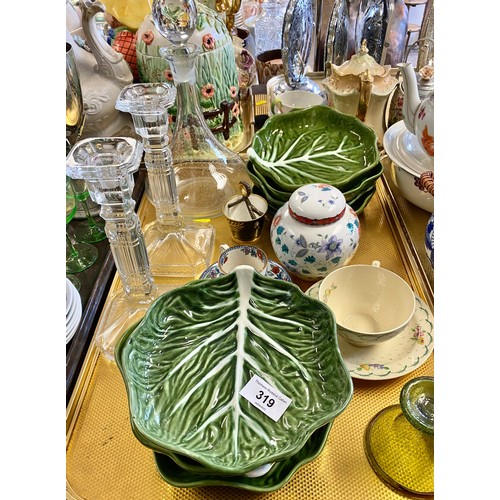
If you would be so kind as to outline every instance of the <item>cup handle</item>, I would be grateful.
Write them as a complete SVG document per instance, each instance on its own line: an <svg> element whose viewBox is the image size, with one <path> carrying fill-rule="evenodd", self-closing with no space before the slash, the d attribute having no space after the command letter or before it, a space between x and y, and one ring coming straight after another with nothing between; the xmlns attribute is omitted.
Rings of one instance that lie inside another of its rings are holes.
<svg viewBox="0 0 500 500"><path fill-rule="evenodd" d="M375 260L372 262L372 266L376 267L380 267L380 261Z"/></svg>
<svg viewBox="0 0 500 500"><path fill-rule="evenodd" d="M225 244L221 244L219 247L219 253L221 254L228 249L229 249L229 245Z"/></svg>

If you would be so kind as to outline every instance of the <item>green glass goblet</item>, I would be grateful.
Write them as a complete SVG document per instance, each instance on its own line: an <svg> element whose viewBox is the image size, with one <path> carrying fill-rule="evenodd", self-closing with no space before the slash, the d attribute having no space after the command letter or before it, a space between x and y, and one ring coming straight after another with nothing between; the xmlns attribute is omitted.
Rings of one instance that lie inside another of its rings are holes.
<svg viewBox="0 0 500 500"><path fill-rule="evenodd" d="M66 273L69 274L79 273L85 270L95 263L98 257L98 251L96 247L87 243L73 243L66 229ZM72 185L71 180L68 176L66 179L66 227L70 223L74 216L77 206L76 197Z"/></svg>
<svg viewBox="0 0 500 500"><path fill-rule="evenodd" d="M73 233L75 241L82 243L96 243L107 238L104 227L105 227L104 221L96 219L92 216L88 206L87 201L90 195L84 180L79 180L71 179L76 199L83 208L86 218L83 220L73 224Z"/></svg>

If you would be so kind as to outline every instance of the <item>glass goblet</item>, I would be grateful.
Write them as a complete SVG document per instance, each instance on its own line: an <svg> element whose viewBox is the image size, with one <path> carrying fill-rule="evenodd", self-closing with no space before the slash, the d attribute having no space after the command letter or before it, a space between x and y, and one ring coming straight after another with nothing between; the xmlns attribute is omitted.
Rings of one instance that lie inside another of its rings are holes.
<svg viewBox="0 0 500 500"><path fill-rule="evenodd" d="M382 410L371 420L366 429L364 438L365 452L372 469L389 486L396 490L421 496L432 496L434 492L434 377L423 376L412 379L404 385L400 393L400 404L390 406Z"/></svg>
<svg viewBox="0 0 500 500"><path fill-rule="evenodd" d="M66 274L72 274L82 272L96 262L98 256L98 252L97 248L90 244L84 243L73 243L66 229ZM66 176L66 227L70 223L73 218L76 211L77 204L75 195L70 178Z"/></svg>
<svg viewBox="0 0 500 500"><path fill-rule="evenodd" d="M87 200L90 196L85 181L72 179L72 183L76 198L80 203L83 208L86 218L73 225L73 234L75 241L83 243L96 243L107 238L104 227L104 221L95 219L92 216L87 203Z"/></svg>

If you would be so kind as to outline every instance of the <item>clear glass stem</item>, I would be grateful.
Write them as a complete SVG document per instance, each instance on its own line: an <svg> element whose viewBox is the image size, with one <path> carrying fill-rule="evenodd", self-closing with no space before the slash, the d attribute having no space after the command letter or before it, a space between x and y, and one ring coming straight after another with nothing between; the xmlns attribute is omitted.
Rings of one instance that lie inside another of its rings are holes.
<svg viewBox="0 0 500 500"><path fill-rule="evenodd" d="M183 222L180 212L175 176L172 164L172 156L168 145L164 142L155 145L152 141L144 140L144 144L145 154L144 158L148 174L151 196L151 201L156 210L156 217L159 223L163 225L176 226L181 227Z"/></svg>
<svg viewBox="0 0 500 500"><path fill-rule="evenodd" d="M66 233L66 241L68 248L69 248L71 257L74 258L78 256L78 253L74 247L74 246L67 232Z"/></svg>
<svg viewBox="0 0 500 500"><path fill-rule="evenodd" d="M93 217L92 216L88 207L87 200L88 195L85 199L80 199L82 205L87 219L88 225L91 229L96 228L98 227Z"/></svg>
<svg viewBox="0 0 500 500"><path fill-rule="evenodd" d="M119 208L111 206L102 206L101 215L106 222L105 229L118 273L121 279L125 294L131 298L140 300L146 296L150 295L154 288L154 282L150 267L146 248L139 218L133 210L133 202L132 209L126 205Z"/></svg>

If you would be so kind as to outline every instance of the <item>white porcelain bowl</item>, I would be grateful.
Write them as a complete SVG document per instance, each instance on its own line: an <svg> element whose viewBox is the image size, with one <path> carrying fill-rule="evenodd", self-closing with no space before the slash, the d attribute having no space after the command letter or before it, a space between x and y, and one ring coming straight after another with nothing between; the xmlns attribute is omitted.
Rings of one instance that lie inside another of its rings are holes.
<svg viewBox="0 0 500 500"><path fill-rule="evenodd" d="M417 184L420 177L420 175L393 162L391 166L391 174L394 183L405 199L420 208L430 213L434 212L434 197L428 192L421 189Z"/></svg>
<svg viewBox="0 0 500 500"><path fill-rule="evenodd" d="M403 121L399 121L393 125L385 132L383 140L384 149L392 162L391 169L391 175L394 183L405 199L422 209L432 213L434 210L434 196L420 188L417 183L421 174L427 171L433 171L434 167L433 162L422 149L418 142L417 138L406 129Z"/></svg>
<svg viewBox="0 0 500 500"><path fill-rule="evenodd" d="M338 334L347 341L356 346L367 346L385 342L394 338L406 327L414 314L415 306L415 297L411 288L401 277L389 270L382 268L377 260L371 265L355 265L347 266L337 269L324 278L319 288L319 300L324 303L333 311L336 321Z"/></svg>

